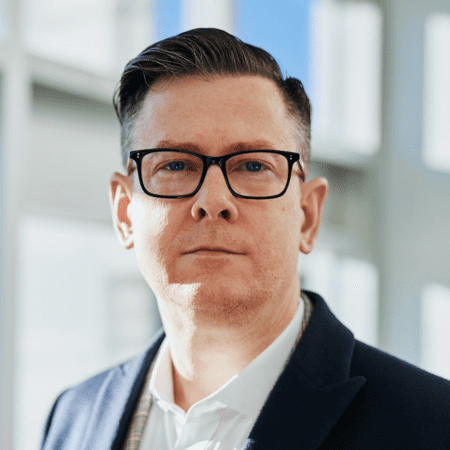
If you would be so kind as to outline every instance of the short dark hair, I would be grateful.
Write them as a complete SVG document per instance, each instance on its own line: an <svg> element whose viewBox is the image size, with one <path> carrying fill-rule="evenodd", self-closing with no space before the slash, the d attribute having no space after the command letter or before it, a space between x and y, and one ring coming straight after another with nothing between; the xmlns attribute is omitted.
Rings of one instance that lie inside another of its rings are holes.
<svg viewBox="0 0 450 450"><path fill-rule="evenodd" d="M147 93L159 78L175 78L182 75L214 76L241 75L258 75L274 81L281 91L287 107L298 126L299 136L299 151L305 163L305 169L309 168L310 156L310 122L311 106L301 81L293 77L284 78L278 63L268 52L258 47L245 43L234 36L222 30L211 28L197 28L160 41L148 47L126 65L119 84L114 94L113 104L122 127L121 140L122 161L125 169L127 165L127 152L131 150L133 127Z"/></svg>

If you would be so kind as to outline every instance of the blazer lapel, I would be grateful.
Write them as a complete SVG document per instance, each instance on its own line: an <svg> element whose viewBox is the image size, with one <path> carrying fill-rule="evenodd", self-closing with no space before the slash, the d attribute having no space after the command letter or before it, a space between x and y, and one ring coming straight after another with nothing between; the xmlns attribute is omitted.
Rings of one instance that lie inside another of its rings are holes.
<svg viewBox="0 0 450 450"><path fill-rule="evenodd" d="M122 446L136 405L145 381L146 375L164 337L164 332L161 330L156 337L152 346L142 355L114 369L105 380L98 393L82 446L83 450L103 449L108 450L120 450Z"/></svg>
<svg viewBox="0 0 450 450"><path fill-rule="evenodd" d="M336 319L320 296L308 291L304 291L314 304L314 312L304 333L288 364L272 390L246 442L245 450L258 450L280 448L298 448L302 450L317 450L358 392L367 381L363 376L350 377L350 367L355 341L352 333Z"/></svg>

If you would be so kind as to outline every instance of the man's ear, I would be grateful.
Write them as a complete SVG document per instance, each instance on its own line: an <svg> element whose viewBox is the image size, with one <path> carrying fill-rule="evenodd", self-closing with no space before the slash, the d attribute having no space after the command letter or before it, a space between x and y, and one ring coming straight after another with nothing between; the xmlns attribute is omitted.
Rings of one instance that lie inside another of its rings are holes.
<svg viewBox="0 0 450 450"><path fill-rule="evenodd" d="M300 251L305 254L310 253L314 246L318 233L321 220L323 207L328 191L328 181L324 178L316 178L302 185L301 196L301 205L304 215L304 220L301 226Z"/></svg>
<svg viewBox="0 0 450 450"><path fill-rule="evenodd" d="M133 196L132 179L117 172L111 177L109 188L109 193L113 224L115 231L122 246L127 249L131 249L134 245L134 240L131 213L129 206Z"/></svg>

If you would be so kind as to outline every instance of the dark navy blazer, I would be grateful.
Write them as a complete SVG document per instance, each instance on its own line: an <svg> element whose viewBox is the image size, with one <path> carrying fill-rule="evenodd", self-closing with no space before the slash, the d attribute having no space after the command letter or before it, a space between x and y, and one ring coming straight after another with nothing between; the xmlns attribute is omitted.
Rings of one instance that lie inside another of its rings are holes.
<svg viewBox="0 0 450 450"><path fill-rule="evenodd" d="M247 440L245 450L275 449L322 450L341 449L377 450L384 449L450 450L450 381L440 378L355 339L353 335L331 312L322 298L313 292L305 291L315 306L312 317L292 357L276 383ZM41 449L82 450L120 450L149 367L164 337L162 329L150 347L144 354L121 365L106 371L62 393L56 401L49 415L43 434Z"/></svg>

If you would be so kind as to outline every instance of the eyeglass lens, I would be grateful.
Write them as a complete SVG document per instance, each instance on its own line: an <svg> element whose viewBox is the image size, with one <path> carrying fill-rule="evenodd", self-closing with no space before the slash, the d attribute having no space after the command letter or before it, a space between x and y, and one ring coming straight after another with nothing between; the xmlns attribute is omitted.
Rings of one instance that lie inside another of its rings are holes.
<svg viewBox="0 0 450 450"><path fill-rule="evenodd" d="M236 155L226 161L226 172L231 187L236 194L252 197L266 197L278 195L284 190L288 179L289 165L287 159L279 154L267 152L256 152ZM203 163L202 159L197 156L175 151L163 151L146 154L142 160L142 177L145 188L152 194L168 196L176 196L189 195L197 189L202 175Z"/></svg>

